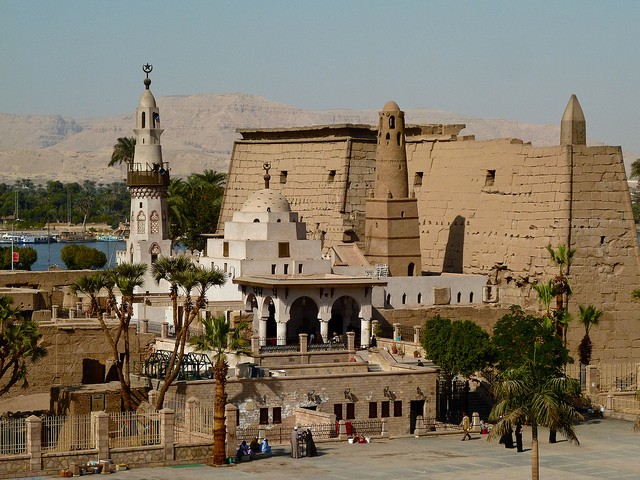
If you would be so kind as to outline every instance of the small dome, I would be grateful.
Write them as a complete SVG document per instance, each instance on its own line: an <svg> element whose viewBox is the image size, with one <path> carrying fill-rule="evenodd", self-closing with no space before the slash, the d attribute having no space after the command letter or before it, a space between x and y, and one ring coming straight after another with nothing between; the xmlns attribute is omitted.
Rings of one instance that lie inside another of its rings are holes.
<svg viewBox="0 0 640 480"><path fill-rule="evenodd" d="M156 102L154 97L150 90L145 90L141 96L140 99L139 103L139 107L156 108Z"/></svg>
<svg viewBox="0 0 640 480"><path fill-rule="evenodd" d="M279 193L269 189L263 189L255 192L245 201L241 209L242 212L291 212L291 208L287 199Z"/></svg>
<svg viewBox="0 0 640 480"><path fill-rule="evenodd" d="M391 111L395 112L400 111L400 108L395 101L389 101L384 105L383 110L384 111Z"/></svg>

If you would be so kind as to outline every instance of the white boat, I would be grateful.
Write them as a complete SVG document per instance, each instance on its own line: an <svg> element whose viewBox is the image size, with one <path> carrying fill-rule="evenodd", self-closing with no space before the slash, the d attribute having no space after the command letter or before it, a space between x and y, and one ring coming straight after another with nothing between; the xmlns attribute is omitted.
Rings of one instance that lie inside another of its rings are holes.
<svg viewBox="0 0 640 480"><path fill-rule="evenodd" d="M106 242L113 242L124 241L124 237L122 236L110 234L99 234L101 235L97 235L96 239L97 241Z"/></svg>

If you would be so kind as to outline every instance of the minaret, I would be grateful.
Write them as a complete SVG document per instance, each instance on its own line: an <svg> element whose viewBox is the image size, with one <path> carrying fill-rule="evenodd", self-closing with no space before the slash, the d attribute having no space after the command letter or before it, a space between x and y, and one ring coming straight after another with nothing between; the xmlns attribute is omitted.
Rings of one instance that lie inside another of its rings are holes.
<svg viewBox="0 0 640 480"><path fill-rule="evenodd" d="M562 117L561 124L560 145L586 145L586 120L582 109L575 94L572 94Z"/></svg>
<svg viewBox="0 0 640 480"><path fill-rule="evenodd" d="M389 101L379 113L379 119L376 156L376 179L373 196L366 200L365 235L365 256L372 265L387 265L389 274L395 276L413 276L421 274L421 260L419 226L417 199L409 197L405 136L404 114L395 102Z"/></svg>
<svg viewBox="0 0 640 480"><path fill-rule="evenodd" d="M136 112L136 127L134 131L136 138L134 161L128 165L127 182L131 199L130 234L126 242L126 252L119 256L119 261L152 264L160 255L171 256L171 241L168 237L168 219L167 194L170 181L168 164L163 162L160 138L163 131L160 127L160 116L155 99L149 88L151 81L148 74L152 71L152 65L146 64L142 67L146 75L144 82L145 90L141 96ZM145 281L146 290L151 290L151 282Z"/></svg>

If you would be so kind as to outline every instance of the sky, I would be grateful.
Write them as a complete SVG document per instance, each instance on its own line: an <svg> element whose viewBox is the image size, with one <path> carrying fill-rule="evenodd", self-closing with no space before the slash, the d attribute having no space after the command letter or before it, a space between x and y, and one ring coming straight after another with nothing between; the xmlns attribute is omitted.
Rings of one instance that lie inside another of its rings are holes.
<svg viewBox="0 0 640 480"><path fill-rule="evenodd" d="M403 108L432 108L483 118L498 118L530 123L558 124L572 92L578 96L587 120L588 139L611 145L621 145L626 152L640 152L640 1L499 0L385 0L172 0L0 0L0 113L31 114L57 114L79 118L133 113L143 86L142 64L151 63L154 96L241 92L306 109L379 109L391 98Z"/></svg>

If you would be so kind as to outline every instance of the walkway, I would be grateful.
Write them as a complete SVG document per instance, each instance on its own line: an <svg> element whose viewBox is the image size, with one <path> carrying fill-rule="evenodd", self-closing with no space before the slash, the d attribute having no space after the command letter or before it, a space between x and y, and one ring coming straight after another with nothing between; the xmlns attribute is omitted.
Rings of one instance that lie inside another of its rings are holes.
<svg viewBox="0 0 640 480"><path fill-rule="evenodd" d="M409 437L375 441L365 445L351 445L346 442L334 443L318 443L320 457L295 459L288 457L289 448L276 446L272 458L239 464L235 466L214 468L205 466L142 468L111 474L108 478L115 480L204 480L215 479L236 480L254 478L265 480L310 478L351 480L361 478L386 480L393 478L408 480L420 479L465 480L484 478L499 480L531 479L530 430L524 429L525 452L506 449L495 441L487 442L486 437L474 433L472 441L460 442L461 434L419 438ZM547 443L548 430L541 429L540 458L540 477L545 479L580 480L613 478L618 479L640 479L640 465L637 461L640 442L640 433L634 432L632 423L608 419L591 421L577 426L577 435L581 442L579 446L562 440L552 445Z"/></svg>

